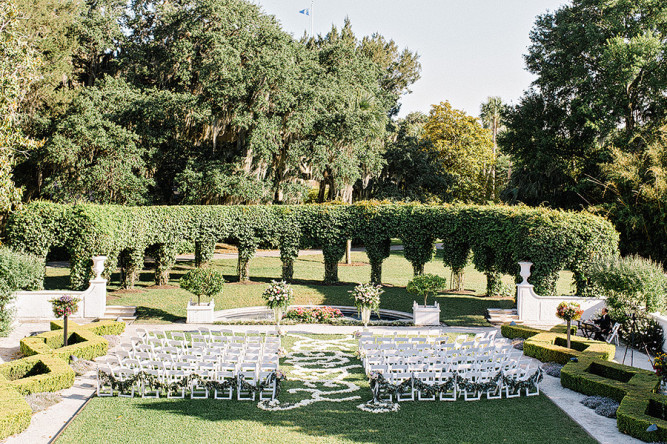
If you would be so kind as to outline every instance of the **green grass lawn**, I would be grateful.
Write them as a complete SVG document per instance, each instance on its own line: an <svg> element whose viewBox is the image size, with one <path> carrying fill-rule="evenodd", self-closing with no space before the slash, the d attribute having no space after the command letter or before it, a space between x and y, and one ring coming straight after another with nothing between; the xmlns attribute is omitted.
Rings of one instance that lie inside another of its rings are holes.
<svg viewBox="0 0 667 444"><path fill-rule="evenodd" d="M443 402L401 402L399 412L376 414L361 411L355 406L372 398L370 388L361 368L350 369L346 380L358 385L362 389L356 392L362 400L339 402L319 402L291 410L270 412L257 408L256 402L244 401L194 400L123 398L94 398L58 439L57 443L138 443L151 442L172 443L245 442L268 443L413 443L424 442L447 443L557 443L570 442L584 444L596 442L545 396L495 400ZM286 390L304 387L302 382L289 379L292 369L282 359L281 366L288 376L280 396L281 402L293 402L303 398L303 393L289 394ZM289 351L294 343L294 338L287 336L283 344ZM351 364L361 364L357 359L352 358Z"/></svg>
<svg viewBox="0 0 667 444"><path fill-rule="evenodd" d="M339 270L341 285L324 286L321 282L324 273L323 256L317 255L300 257L295 261L294 304L353 305L349 292L356 283L369 281L370 265L364 252L354 252L352 258L355 265L340 265ZM193 295L179 288L153 288L153 273L149 269L141 273L140 280L134 291L117 290L118 275L113 274L107 304L112 305L136 305L140 322L173 322L185 319L186 303ZM279 258L256 257L252 260L250 272L252 282L245 284L235 282L236 259L214 260L211 266L224 274L227 282L222 293L215 298L217 309L264 305L261 294L267 284L273 279L279 279L281 274L281 262ZM473 293L464 295L444 292L436 297L441 306L441 320L450 325L487 326L484 316L487 307L509 308L513 306L513 300L484 297L486 277L471 266L466 269L466 288ZM393 251L383 266L383 282L386 291L382 296L381 308L411 312L414 297L405 291L405 286L412 277L412 266L404 259L402 251ZM48 267L45 285L47 289L65 288L68 284L68 269ZM170 284L176 287L181 276L194 266L191 262L178 262L171 273ZM443 266L440 259L436 259L426 265L425 272L443 275L450 284L450 270ZM563 272L559 284L559 292L563 294L570 292L571 273ZM505 275L504 281L513 286L512 278Z"/></svg>

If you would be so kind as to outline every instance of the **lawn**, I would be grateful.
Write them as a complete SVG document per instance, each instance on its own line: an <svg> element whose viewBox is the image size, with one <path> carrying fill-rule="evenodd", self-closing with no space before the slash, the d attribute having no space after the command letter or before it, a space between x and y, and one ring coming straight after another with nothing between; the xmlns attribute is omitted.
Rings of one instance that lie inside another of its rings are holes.
<svg viewBox="0 0 667 444"><path fill-rule="evenodd" d="M149 269L142 272L135 290L117 290L118 275L114 274L109 288L108 305L137 305L139 322L176 322L184 319L187 302L192 295L177 287L179 278L193 266L192 262L178 262L172 271L170 279L171 288L153 288L153 272ZM321 286L324 268L322 255L302 256L295 261L294 304L353 305L349 292L356 283L369 281L370 265L364 252L352 252L353 265L341 265L339 269L340 285ZM267 283L274 279L279 279L281 274L280 258L258 257L251 261L251 283L242 284L235 282L236 259L215 260L210 265L224 274L227 281L222 294L215 297L216 309L264 305L261 294ZM441 320L449 325L489 326L484 318L485 310L490 307L512 308L513 300L484 297L486 281L484 275L471 266L466 269L466 289L470 290L468 294L442 293L436 298L442 307ZM412 277L412 266L404 259L402 251L393 251L383 266L383 281L385 292L382 297L381 308L411 312L414 297L405 291L405 286ZM45 285L48 289L65 288L68 284L68 269L48 267ZM443 266L440 259L435 259L425 266L425 272L439 274L451 282L449 269ZM563 294L570 292L571 273L563 272L559 284L559 292ZM509 285L513 285L512 278L506 275L503 280Z"/></svg>
<svg viewBox="0 0 667 444"><path fill-rule="evenodd" d="M327 443L403 443L410 442L465 443L595 443L593 439L545 396L495 400L443 402L401 402L399 412L376 414L361 411L355 406L370 399L370 389L361 367L349 369L345 380L359 386L360 400L340 402L319 402L291 410L270 412L257 408L256 402L203 400L94 398L74 420L59 439L57 443L93 443L194 442ZM306 396L303 392L287 393L290 388L304 388L303 382L290 380L292 369L282 358L281 367L288 377L280 397L281 402L294 402ZM290 351L294 342L294 338L287 336L282 344ZM361 364L352 357L351 364Z"/></svg>

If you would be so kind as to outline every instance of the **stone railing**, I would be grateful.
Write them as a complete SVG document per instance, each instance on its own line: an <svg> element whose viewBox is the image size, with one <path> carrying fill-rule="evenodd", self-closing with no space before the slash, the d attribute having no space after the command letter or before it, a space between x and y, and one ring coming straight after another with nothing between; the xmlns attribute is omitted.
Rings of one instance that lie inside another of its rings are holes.
<svg viewBox="0 0 667 444"><path fill-rule="evenodd" d="M530 276L530 269L533 264L529 262L520 262L522 282L517 285L517 309L519 320L523 322L546 325L551 324L555 325L564 322L556 316L556 308L562 301L579 303L584 312L582 319L588 319L594 316L595 313L607 305L603 298L596 298L572 296L540 296L535 293L533 289L533 285L529 284L527 280Z"/></svg>
<svg viewBox="0 0 667 444"><path fill-rule="evenodd" d="M106 288L107 280L101 277L106 257L96 255L93 259L93 268L96 274L95 278L89 281L90 285L85 291L51 290L33 291L19 291L14 293L15 297L9 308L15 309L14 321L55 319L50 300L66 294L81 299L78 310L71 318L99 318L104 315L106 308Z"/></svg>

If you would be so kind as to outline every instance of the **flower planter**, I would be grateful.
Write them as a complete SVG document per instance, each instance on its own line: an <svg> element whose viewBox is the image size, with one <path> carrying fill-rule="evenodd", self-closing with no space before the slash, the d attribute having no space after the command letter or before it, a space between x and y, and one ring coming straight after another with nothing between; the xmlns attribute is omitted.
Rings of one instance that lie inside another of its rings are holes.
<svg viewBox="0 0 667 444"><path fill-rule="evenodd" d="M186 323L203 324L212 324L214 319L214 306L215 308L214 300L212 300L208 303L199 305L195 304L191 301L188 302L187 311L187 318Z"/></svg>
<svg viewBox="0 0 667 444"><path fill-rule="evenodd" d="M440 308L438 303L436 301L435 305L428 305L426 306L420 305L415 301L413 304L413 320L415 325L440 325Z"/></svg>

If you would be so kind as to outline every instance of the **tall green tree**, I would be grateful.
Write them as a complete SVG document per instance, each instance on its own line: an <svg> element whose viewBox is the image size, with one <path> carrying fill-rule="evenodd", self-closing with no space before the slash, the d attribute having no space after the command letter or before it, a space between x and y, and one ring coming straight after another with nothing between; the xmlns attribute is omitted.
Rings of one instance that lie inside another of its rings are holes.
<svg viewBox="0 0 667 444"><path fill-rule="evenodd" d="M37 79L37 72L40 61L35 51L28 43L25 37L19 30L19 21L24 19L15 5L11 2L0 0L0 214L7 212L20 202L21 190L15 186L13 179L13 167L17 155L36 148L39 144L22 134L20 127L22 116L21 106L25 96L26 92Z"/></svg>
<svg viewBox="0 0 667 444"><path fill-rule="evenodd" d="M539 16L531 33L532 44L526 57L527 69L537 76L533 86L508 116L507 130L500 139L502 149L512 156L514 164L511 182L504 197L509 200L533 204L548 203L555 206L573 208L603 201L602 189L594 183L601 180L600 164L610 159L608 145L620 129L626 140L622 145L632 138L637 127L660 121L667 111L667 70L665 64L667 49L667 3L657 0L621 0L610 2L599 0L576 0L554 12Z"/></svg>
<svg viewBox="0 0 667 444"><path fill-rule="evenodd" d="M491 130L493 143L493 154L494 164L491 171L491 193L495 200L497 192L496 179L496 167L498 152L497 137L499 133L504 127L504 123L503 121L507 106L503 103L501 98L496 96L497 97L488 97L486 101L480 106L480 117L483 127Z"/></svg>
<svg viewBox="0 0 667 444"><path fill-rule="evenodd" d="M490 172L494 164L493 149L493 144L490 131L482 127L479 120L453 108L449 102L443 102L432 106L428 119L424 127L424 136L433 144L440 168L453 177L453 187L452 194L454 199L464 202L485 202L490 196Z"/></svg>

